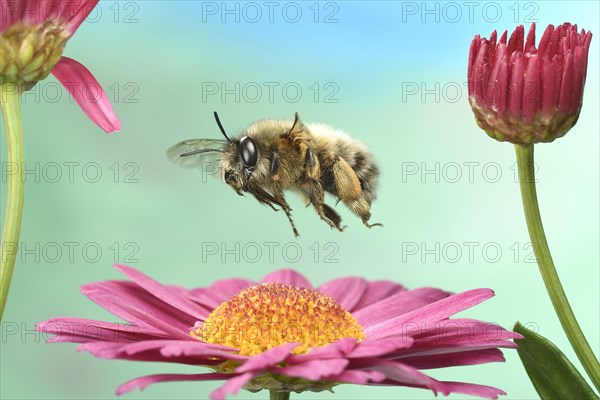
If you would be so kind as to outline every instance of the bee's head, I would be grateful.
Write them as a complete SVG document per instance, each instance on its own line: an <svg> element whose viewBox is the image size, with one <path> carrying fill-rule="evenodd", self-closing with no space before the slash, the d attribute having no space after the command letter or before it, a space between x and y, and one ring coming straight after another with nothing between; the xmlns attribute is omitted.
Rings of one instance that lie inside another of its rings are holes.
<svg viewBox="0 0 600 400"><path fill-rule="evenodd" d="M224 165L223 177L226 183L234 188L238 193L240 190L247 191L250 178L257 164L259 156L259 149L255 141L250 136L244 136L238 140L231 141L230 145L230 149L227 153L229 156Z"/></svg>
<svg viewBox="0 0 600 400"><path fill-rule="evenodd" d="M229 143L228 149L226 152L229 156L223 167L223 176L225 183L233 187L239 194L240 190L247 191L250 178L257 164L259 156L259 150L255 141L250 136L244 136L240 139L232 140L228 137L222 125L216 112L214 114L217 123L222 133Z"/></svg>

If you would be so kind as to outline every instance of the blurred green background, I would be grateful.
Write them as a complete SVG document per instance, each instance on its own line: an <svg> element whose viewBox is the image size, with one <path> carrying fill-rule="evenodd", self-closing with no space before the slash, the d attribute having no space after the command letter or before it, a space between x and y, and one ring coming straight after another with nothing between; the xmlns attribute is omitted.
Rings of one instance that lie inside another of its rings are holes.
<svg viewBox="0 0 600 400"><path fill-rule="evenodd" d="M553 341L580 368L555 316L533 259L522 211L512 145L491 140L476 125L467 101L466 66L471 37L538 21L538 38L548 23L574 22L596 34L600 32L598 2L394 2L390 1L274 2L271 11L264 3L179 1L102 1L66 47L65 55L84 63L103 85L121 120L122 132L107 136L86 117L52 76L23 97L25 145L28 173L21 250L2 327L0 369L2 399L114 399L114 389L124 381L146 374L175 372L194 373L196 368L174 365L100 360L76 351L73 344L47 345L34 323L56 316L74 316L116 321L114 317L81 295L78 286L95 281L122 278L111 265L115 262L130 264L160 281L192 287L209 285L215 279L239 276L256 279L273 270L292 266L318 284L347 274L398 281L411 288L431 285L455 292L484 286L495 289L496 297L462 314L511 327L517 319ZM284 215L235 194L217 179L170 164L164 154L170 145L190 137L221 137L211 114L216 109L230 134L264 117L291 118L296 110L306 122L323 122L344 130L365 143L374 152L382 171L379 197L372 207L374 222L383 222L385 228L368 230L341 204L337 207L348 227L343 234L331 230L292 194L288 195L301 238L295 241ZM544 223L557 267L572 305L596 354L599 349L599 121L598 38L593 38L583 110L577 126L563 139L537 147L538 187ZM538 398L515 352L505 351L507 363L429 371L434 378L482 383L505 389L508 399ZM344 385L336 389L337 395L304 393L292 397L307 399L433 399L433 393L416 389ZM128 394L126 399L205 399L218 382L162 384ZM2 138L2 202L6 197L5 142ZM241 392L238 399L263 399L266 395ZM277 243L272 258L268 250L269 242Z"/></svg>

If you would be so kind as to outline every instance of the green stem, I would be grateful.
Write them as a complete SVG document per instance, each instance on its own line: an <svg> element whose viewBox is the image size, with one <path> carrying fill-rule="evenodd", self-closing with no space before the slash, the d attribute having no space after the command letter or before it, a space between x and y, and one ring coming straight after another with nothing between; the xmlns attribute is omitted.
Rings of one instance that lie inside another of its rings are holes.
<svg viewBox="0 0 600 400"><path fill-rule="evenodd" d="M278 392L273 390L269 390L270 398L270 400L289 400L290 398L290 392Z"/></svg>
<svg viewBox="0 0 600 400"><path fill-rule="evenodd" d="M0 250L1 257L0 268L0 320L2 319L7 299L17 253L20 232L24 198L24 182L19 172L24 164L24 151L20 105L20 92L15 84L1 84L0 89L0 100L6 135L8 161L7 165L8 176L7 198Z"/></svg>
<svg viewBox="0 0 600 400"><path fill-rule="evenodd" d="M600 391L600 366L577 321L568 301L555 268L544 232L536 192L534 166L534 145L523 146L515 145L519 171L520 185L524 210L530 237L536 258L542 277L559 320L576 354L596 388Z"/></svg>

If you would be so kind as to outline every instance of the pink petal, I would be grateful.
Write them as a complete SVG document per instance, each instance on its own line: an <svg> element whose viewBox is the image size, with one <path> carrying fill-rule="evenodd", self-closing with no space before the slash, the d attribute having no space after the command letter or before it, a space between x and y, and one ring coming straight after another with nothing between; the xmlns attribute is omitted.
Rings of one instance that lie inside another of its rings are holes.
<svg viewBox="0 0 600 400"><path fill-rule="evenodd" d="M562 35L563 27L562 25L557 27L553 30L552 35L550 39L546 53L549 57L553 57L556 55L560 53L560 42Z"/></svg>
<svg viewBox="0 0 600 400"><path fill-rule="evenodd" d="M258 284L256 282L248 279L238 278L233 278L231 279L225 279L219 280L213 283L210 287L211 290L217 293L222 296L224 302L225 301L234 296L244 289Z"/></svg>
<svg viewBox="0 0 600 400"><path fill-rule="evenodd" d="M328 380L335 382L349 383L354 384L365 385L374 382L380 382L386 379L385 374L378 371L345 370L341 374L328 377Z"/></svg>
<svg viewBox="0 0 600 400"><path fill-rule="evenodd" d="M373 281L369 282L366 290L362 297L356 305L352 309L348 309L348 311L353 312L357 311L370 305L387 298L393 295L407 290L405 287L393 282L385 280Z"/></svg>
<svg viewBox="0 0 600 400"><path fill-rule="evenodd" d="M587 64L589 48L591 43L592 36L592 32L588 32L582 40L584 49L585 49L585 58L584 79L584 81L586 76L587 70Z"/></svg>
<svg viewBox="0 0 600 400"><path fill-rule="evenodd" d="M524 84L524 65L522 53L514 53L509 66L510 70L510 83L508 88L507 109L511 116L518 118L521 116L522 110L523 90Z"/></svg>
<svg viewBox="0 0 600 400"><path fill-rule="evenodd" d="M195 323L198 318L186 314L155 297L133 282L121 281L105 281L82 286L81 292L93 301L112 313L129 322L148 330L171 334L188 336L190 329Z"/></svg>
<svg viewBox="0 0 600 400"><path fill-rule="evenodd" d="M246 373L228 379L226 383L216 390L211 393L209 397L212 400L225 400L228 394L237 394L242 387L257 375L250 373Z"/></svg>
<svg viewBox="0 0 600 400"><path fill-rule="evenodd" d="M320 286L317 290L331 297L346 310L351 310L360 301L368 286L366 279L355 277L347 277L332 280Z"/></svg>
<svg viewBox="0 0 600 400"><path fill-rule="evenodd" d="M398 293L362 309L353 313L355 318L363 328L367 328L371 326L401 315L450 296L450 293L434 288L421 288Z"/></svg>
<svg viewBox="0 0 600 400"><path fill-rule="evenodd" d="M550 117L556 108L557 100L555 86L556 88L554 70L551 61L547 58L543 58L542 60L541 81L542 88L541 109L542 116Z"/></svg>
<svg viewBox="0 0 600 400"><path fill-rule="evenodd" d="M482 385L468 383L458 382L443 382L444 385L449 388L452 393L458 393L495 400L501 395L507 395L504 391L493 387Z"/></svg>
<svg viewBox="0 0 600 400"><path fill-rule="evenodd" d="M160 283L133 268L123 265L115 265L116 268L152 295L177 309L182 311L195 318L196 319L204 318L204 313L199 313L197 305L185 297L174 291L171 288Z"/></svg>
<svg viewBox="0 0 600 400"><path fill-rule="evenodd" d="M586 32L582 41L584 43L582 44L585 49L586 49L586 55L589 50L590 44L591 44L592 34L591 32Z"/></svg>
<svg viewBox="0 0 600 400"><path fill-rule="evenodd" d="M140 340L146 340L153 337L161 332L154 330L147 330L143 329L138 326L118 323L112 323L100 321L77 318L65 317L59 317L44 321L36 324L36 330L42 332L56 336L46 339L48 343L68 342L83 343L93 341L111 341L121 343Z"/></svg>
<svg viewBox="0 0 600 400"><path fill-rule="evenodd" d="M485 56L487 52L488 43L483 42L480 47L474 63L472 82L473 80L472 95L478 103L484 100L483 95L483 84Z"/></svg>
<svg viewBox="0 0 600 400"><path fill-rule="evenodd" d="M187 293L187 297L192 300L213 310L221 304L237 294L244 289L256 285L257 283L248 279L236 278L231 279L225 279L217 281L207 288L198 288L192 290Z"/></svg>
<svg viewBox="0 0 600 400"><path fill-rule="evenodd" d="M458 318L454 319L447 319L435 322L435 324L427 323L423 323L420 330L411 335L416 341L413 347L418 346L421 341L426 342L430 345L440 343L445 343L450 340L454 341L457 338L469 341L494 341L500 339L522 339L521 335L515 332L507 330L495 324L477 320L465 318Z"/></svg>
<svg viewBox="0 0 600 400"><path fill-rule="evenodd" d="M479 341L475 342L465 338L463 340L456 343L449 343L444 346L440 344L436 346L432 346L417 348L417 347L405 350L399 350L396 354L388 356L387 358L402 361L405 359L414 359L417 357L426 357L438 355L449 355L482 350L492 349L501 347L508 348L514 348L518 347L515 343L507 340L485 341Z"/></svg>
<svg viewBox="0 0 600 400"><path fill-rule="evenodd" d="M363 332L367 337L376 338L388 336L402 332L406 327L416 323L421 324L435 323L439 321L482 302L494 296L494 291L487 289L476 289L454 295L424 306L400 316L393 318L365 328Z"/></svg>
<svg viewBox="0 0 600 400"><path fill-rule="evenodd" d="M24 21L34 24L39 24L47 20L53 19L58 20L64 25L71 36L80 24L84 21L95 6L98 0L26 0L12 1L2 0L0 3L0 33L8 27L17 22Z"/></svg>
<svg viewBox="0 0 600 400"><path fill-rule="evenodd" d="M499 114L502 115L506 108L507 86L508 76L506 54L506 48L504 44L498 44L497 56L498 58L491 73L485 95L487 104L491 104L493 109Z"/></svg>
<svg viewBox="0 0 600 400"><path fill-rule="evenodd" d="M533 49L535 49L535 27L536 27L535 23L536 22L532 23L528 32L524 49L525 52L529 52Z"/></svg>
<svg viewBox="0 0 600 400"><path fill-rule="evenodd" d="M569 39L570 49L572 50L580 44L580 38L578 33L577 32L576 25L573 30L570 31L568 37L570 40Z"/></svg>
<svg viewBox="0 0 600 400"><path fill-rule="evenodd" d="M119 121L103 89L88 69L77 61L66 57L62 57L51 72L70 93L88 117L106 132L109 133L120 130L121 126Z"/></svg>
<svg viewBox="0 0 600 400"><path fill-rule="evenodd" d="M429 355L499 347L517 347L510 339L521 339L521 335L504 329L494 324L470 319L448 319L437 322L433 325L421 324L421 328L411 333L414 343L410 348L398 351L397 357L411 357L415 355Z"/></svg>
<svg viewBox="0 0 600 400"><path fill-rule="evenodd" d="M497 32L495 29L490 35L489 41L492 45L492 47L495 47L496 45L497 36Z"/></svg>
<svg viewBox="0 0 600 400"><path fill-rule="evenodd" d="M20 3L12 1L2 0L0 3L0 33L1 33L10 26L17 22L22 18L18 14L18 7L24 3Z"/></svg>
<svg viewBox="0 0 600 400"><path fill-rule="evenodd" d="M523 117L526 122L531 122L539 109L541 105L541 99L542 93L541 88L540 65L540 61L538 55L530 55L524 82L523 101Z"/></svg>
<svg viewBox="0 0 600 400"><path fill-rule="evenodd" d="M357 345L357 340L352 338L346 338L337 341L326 346L313 348L308 353L302 354L292 354L286 361L287 363L292 364L303 363L312 360L340 358L347 357Z"/></svg>
<svg viewBox="0 0 600 400"><path fill-rule="evenodd" d="M555 103L555 108L559 107L558 106L558 98L562 82L561 82L563 74L564 66L564 57L560 55L556 55L552 60L552 66L554 78Z"/></svg>
<svg viewBox="0 0 600 400"><path fill-rule="evenodd" d="M558 101L557 108L559 112L568 113L573 112L572 102L573 84L573 56L570 52L566 56L565 61L559 94L558 95Z"/></svg>
<svg viewBox="0 0 600 400"><path fill-rule="evenodd" d="M208 316L211 310L197 306L194 315L190 315L182 311L177 307L162 300L140 286L137 283L129 281L104 281L102 282L91 283L81 287L82 293L87 296L97 294L101 294L108 298L119 307L123 304L136 307L140 309L145 309L160 318L178 328L187 331L197 320L202 320ZM123 299L120 303L118 299Z"/></svg>
<svg viewBox="0 0 600 400"><path fill-rule="evenodd" d="M553 56L548 54L548 47L550 43L553 34L554 28L554 27L551 23L545 30L539 44L538 49L540 56L547 56L550 60Z"/></svg>
<svg viewBox="0 0 600 400"><path fill-rule="evenodd" d="M143 390L151 384L162 382L185 381L197 381L220 380L224 380L231 379L233 375L232 374L210 373L204 374L160 374L140 377L129 381L119 386L116 391L116 395L121 395L129 392L137 388Z"/></svg>
<svg viewBox="0 0 600 400"><path fill-rule="evenodd" d="M419 369L423 369L444 368L458 366L474 365L495 362L504 362L505 360L500 350L494 348L490 349L470 350L457 353L437 354L426 356L421 355L414 357L403 357L399 359L403 363Z"/></svg>
<svg viewBox="0 0 600 400"><path fill-rule="evenodd" d="M172 340L164 339L162 340L149 340L132 343L119 343L101 342L87 343L79 346L77 351L87 351L96 357L107 359L119 359L149 361L174 362L198 365L211 365L217 363L221 363L230 360L241 362L248 360L248 356L242 356L237 354L231 349L217 345L205 343L195 340ZM204 361L211 361L207 363Z"/></svg>
<svg viewBox="0 0 600 400"><path fill-rule="evenodd" d="M511 35L507 47L507 52L509 55L516 51L516 52L523 53L524 29L524 25L518 25Z"/></svg>
<svg viewBox="0 0 600 400"><path fill-rule="evenodd" d="M243 373L251 371L260 371L274 367L278 364L285 361L287 357L291 356L291 351L298 346L298 343L287 343L277 347L269 349L257 355L252 357L246 362L237 368L235 369L236 373Z"/></svg>
<svg viewBox="0 0 600 400"><path fill-rule="evenodd" d="M73 7L74 4L72 0L63 0L63 2L69 4L69 7L64 7L66 12L72 11L69 14L63 13L63 18L66 17L69 22L67 26L67 30L73 35L78 28L96 6L99 0L79 0L80 2L79 7Z"/></svg>
<svg viewBox="0 0 600 400"><path fill-rule="evenodd" d="M474 95L474 88L475 78L474 73L475 65L475 61L477 57L481 43L481 39L477 34L473 40L472 40L469 53L468 60L468 92L469 96Z"/></svg>
<svg viewBox="0 0 600 400"><path fill-rule="evenodd" d="M152 330L153 329L158 332L157 335L169 336L175 338L184 339L189 338L189 332L173 326L154 314L146 308L131 307L124 303L121 303L117 297L101 293L86 293L90 299L116 315L122 316L125 320L140 326L144 329Z"/></svg>
<svg viewBox="0 0 600 400"><path fill-rule="evenodd" d="M432 389L431 390L436 394L440 392L446 396L450 391L440 382L422 373L415 368L398 362L376 359L371 360L363 360L355 366L353 366L353 369L360 367L361 370L377 371L381 372L390 380L403 385L404 386L412 386ZM359 365L364 362L364 366Z"/></svg>
<svg viewBox="0 0 600 400"><path fill-rule="evenodd" d="M473 320L444 320L435 325L442 325L413 336L414 342L410 348L401 350L387 357L390 358L403 360L406 358L425 357L433 355L445 355L464 352L498 348L498 347L513 348L517 346L511 339L517 339L522 338L518 334L503 329L495 325ZM459 327L453 327L450 322L461 321ZM441 324L447 322L449 324Z"/></svg>
<svg viewBox="0 0 600 400"><path fill-rule="evenodd" d="M583 97L583 90L585 83L585 75L584 75L587 62L585 50L581 47L576 47L573 52L573 83L572 98L571 100L572 104L571 111L574 113L578 111L582 103Z"/></svg>
<svg viewBox="0 0 600 400"><path fill-rule="evenodd" d="M481 78L481 83L482 97L485 103L489 106L492 103L489 103L485 96L485 93L487 89L492 70L490 64L486 62L483 66Z"/></svg>
<svg viewBox="0 0 600 400"><path fill-rule="evenodd" d="M390 338L375 339L371 340L368 338L358 344L351 353L346 356L349 358L376 357L384 357L384 356L398 351L402 349L407 349L411 347L414 341L411 337L394 337Z"/></svg>
<svg viewBox="0 0 600 400"><path fill-rule="evenodd" d="M7 9L9 10L8 14L2 16L1 20L7 19L11 20L9 27L12 23L21 22L30 22L35 24L43 22L46 20L44 13L40 12L40 4L39 0L30 0L12 1L4 0L2 6L3 13Z"/></svg>
<svg viewBox="0 0 600 400"><path fill-rule="evenodd" d="M326 378L330 376L341 374L349 363L349 361L345 359L327 359L323 360L318 360L308 361L302 364L290 365L276 369L274 372L283 375L296 377L314 381Z"/></svg>
<svg viewBox="0 0 600 400"><path fill-rule="evenodd" d="M189 291L186 295L188 299L209 310L214 310L221 304L229 298L224 299L224 297L219 293L213 291L209 288L197 288ZM211 313L209 312L206 316L207 316Z"/></svg>
<svg viewBox="0 0 600 400"><path fill-rule="evenodd" d="M446 396L451 393L460 393L494 400L498 398L499 395L505 395L506 393L498 389L492 387L481 385L458 382L436 381L440 388L443 388L443 392ZM425 385L412 385L394 381L389 379L387 379L381 382L373 383L371 384L375 386L408 386L425 388Z"/></svg>
<svg viewBox="0 0 600 400"><path fill-rule="evenodd" d="M312 289L313 287L312 285L303 275L296 271L291 269L282 269L269 274L260 282L271 282L278 283L287 284L298 287Z"/></svg>

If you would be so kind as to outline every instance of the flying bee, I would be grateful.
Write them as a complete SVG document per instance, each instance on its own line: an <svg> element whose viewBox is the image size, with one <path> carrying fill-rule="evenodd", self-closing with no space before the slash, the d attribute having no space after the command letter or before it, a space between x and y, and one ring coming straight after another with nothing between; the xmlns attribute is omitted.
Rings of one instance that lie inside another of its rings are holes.
<svg viewBox="0 0 600 400"><path fill-rule="evenodd" d="M233 188L238 195L251 194L261 203L278 211L278 207L284 211L296 237L300 236L291 217L291 209L283 195L286 190L296 191L307 203L307 207L312 204L320 218L333 228L343 232L340 215L331 207L324 203L324 192L328 192L341 201L369 227L382 225L369 223L371 204L376 197L379 170L369 150L361 143L342 132L321 124L303 124L296 112L294 120L265 119L253 123L238 136L230 138L225 131L216 112L214 116L217 124L225 139L194 139L181 142L170 148L167 153L172 161L185 167L197 167L208 161L216 163L224 182Z"/></svg>

